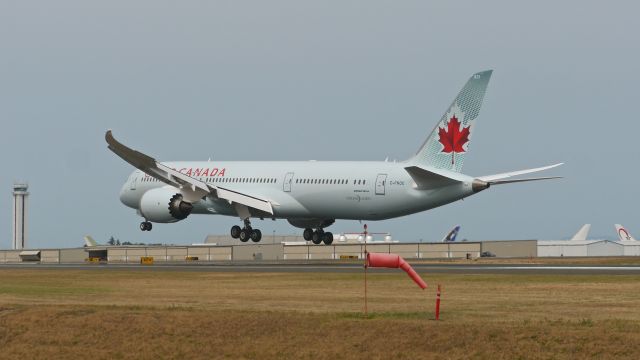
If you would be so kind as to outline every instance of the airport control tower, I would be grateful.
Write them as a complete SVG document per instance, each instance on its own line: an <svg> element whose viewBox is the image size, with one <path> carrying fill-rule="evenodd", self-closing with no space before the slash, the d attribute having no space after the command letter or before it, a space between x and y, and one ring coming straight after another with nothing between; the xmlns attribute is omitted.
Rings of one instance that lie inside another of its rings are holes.
<svg viewBox="0 0 640 360"><path fill-rule="evenodd" d="M28 184L24 183L14 183L13 190L13 236L12 249L22 249L26 247L27 237L27 217L28 213L27 200L29 194L28 191Z"/></svg>

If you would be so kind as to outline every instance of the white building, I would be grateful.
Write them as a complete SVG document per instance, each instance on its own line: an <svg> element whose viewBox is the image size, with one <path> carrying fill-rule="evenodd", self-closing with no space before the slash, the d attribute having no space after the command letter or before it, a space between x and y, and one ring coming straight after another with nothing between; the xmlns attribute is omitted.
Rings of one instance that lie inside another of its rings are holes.
<svg viewBox="0 0 640 360"><path fill-rule="evenodd" d="M632 241L616 242L608 240L549 240L545 241L539 240L537 249L539 257L582 257L593 256L597 257L604 256L640 256L640 241Z"/></svg>

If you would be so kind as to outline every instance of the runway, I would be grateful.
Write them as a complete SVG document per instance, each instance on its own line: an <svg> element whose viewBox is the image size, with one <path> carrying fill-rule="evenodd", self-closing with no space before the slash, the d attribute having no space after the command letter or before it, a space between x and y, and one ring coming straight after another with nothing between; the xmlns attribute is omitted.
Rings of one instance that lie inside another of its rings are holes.
<svg viewBox="0 0 640 360"><path fill-rule="evenodd" d="M363 265L354 263L345 264L325 263L312 263L308 264L298 263L232 263L228 264L212 263L139 265L135 264L52 264L28 263L0 264L0 272L4 269L28 269L33 270L44 269L106 271L121 271L125 270L148 271L183 271L206 272L264 272L297 273L357 273L363 271ZM422 273L461 274L548 274L621 275L640 275L640 266L600 266L548 265L532 265L510 264L506 265L484 264L467 265L463 264L412 264L415 270ZM390 273L400 271L396 269L368 268L370 273Z"/></svg>

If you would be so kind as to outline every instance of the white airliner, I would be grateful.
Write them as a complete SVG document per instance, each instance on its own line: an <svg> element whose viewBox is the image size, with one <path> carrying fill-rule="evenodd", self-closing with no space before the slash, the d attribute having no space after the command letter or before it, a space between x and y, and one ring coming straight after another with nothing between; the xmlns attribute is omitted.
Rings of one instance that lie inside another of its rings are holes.
<svg viewBox="0 0 640 360"><path fill-rule="evenodd" d="M191 214L213 214L239 217L244 226L233 226L230 232L232 237L244 241L261 241L261 231L251 226L251 218L286 219L291 225L304 229L303 236L315 244L333 243L333 233L323 231L337 219L352 220L383 220L421 212L465 198L488 188L492 185L558 178L550 177L515 179L511 177L549 169L561 164L532 169L478 177L463 175L461 170L492 70L473 74L414 156L403 162L333 162L326 161L220 162L216 161L160 162L142 153L129 148L115 140L110 130L105 134L109 149L136 168L122 188L120 198L125 205L135 209L146 220L139 225L142 231L150 231L153 223L170 223L184 220Z"/></svg>

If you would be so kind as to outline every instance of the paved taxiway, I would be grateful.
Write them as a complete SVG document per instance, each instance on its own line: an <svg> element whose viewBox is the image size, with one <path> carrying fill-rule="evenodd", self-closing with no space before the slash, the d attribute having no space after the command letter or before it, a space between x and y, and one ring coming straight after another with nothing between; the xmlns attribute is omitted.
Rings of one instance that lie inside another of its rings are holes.
<svg viewBox="0 0 640 360"><path fill-rule="evenodd" d="M135 270L152 271L156 270L169 271L226 272L281 272L312 273L316 272L325 273L354 273L363 271L362 264L351 263L345 264L325 263L321 264L315 263L308 264L294 263L253 263L234 263L230 264L210 263L186 264L164 264L148 265L126 264L42 264L36 263L0 264L0 270L5 269L36 269L101 270L105 271L114 270ZM519 273L526 274L576 274L595 275L599 274L614 275L640 275L640 266L600 266L548 265L511 264L507 265L481 264L466 265L462 264L412 264L415 270L422 273L492 274L498 274L502 273L509 274ZM399 271L394 269L369 268L369 271L381 273Z"/></svg>

